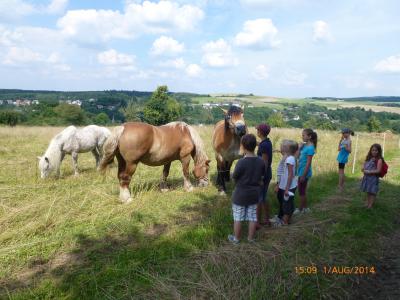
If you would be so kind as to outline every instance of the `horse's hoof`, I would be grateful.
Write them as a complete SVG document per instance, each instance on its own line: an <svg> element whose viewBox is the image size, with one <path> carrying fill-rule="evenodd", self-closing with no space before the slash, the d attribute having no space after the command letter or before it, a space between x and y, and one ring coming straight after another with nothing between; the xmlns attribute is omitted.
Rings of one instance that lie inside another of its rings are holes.
<svg viewBox="0 0 400 300"><path fill-rule="evenodd" d="M226 196L226 192L224 191L219 191L219 195L222 196Z"/></svg>
<svg viewBox="0 0 400 300"><path fill-rule="evenodd" d="M121 200L121 201L123 204L127 204L131 202L132 202L132 198L129 198L125 200Z"/></svg>
<svg viewBox="0 0 400 300"><path fill-rule="evenodd" d="M189 186L191 187L187 187L184 189L188 192L192 192L193 190L193 186Z"/></svg>
<svg viewBox="0 0 400 300"><path fill-rule="evenodd" d="M161 192L163 192L164 193L169 191L169 189L167 188L161 188Z"/></svg>

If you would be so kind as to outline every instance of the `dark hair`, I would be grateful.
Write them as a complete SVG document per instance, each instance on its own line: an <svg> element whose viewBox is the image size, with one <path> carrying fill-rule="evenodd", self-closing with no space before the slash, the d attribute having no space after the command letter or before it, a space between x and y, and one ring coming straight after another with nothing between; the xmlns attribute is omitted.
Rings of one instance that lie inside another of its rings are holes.
<svg viewBox="0 0 400 300"><path fill-rule="evenodd" d="M384 161L382 154L382 149L381 145L376 143L371 146L369 151L366 157L366 161L369 161L372 157L372 153L371 153L373 148L376 148L378 151L378 159L382 159Z"/></svg>
<svg viewBox="0 0 400 300"><path fill-rule="evenodd" d="M245 150L253 152L255 150L256 146L256 137L252 134L245 134L241 139L241 144Z"/></svg>
<svg viewBox="0 0 400 300"><path fill-rule="evenodd" d="M305 132L309 137L310 135L310 140L313 144L316 150L317 147L318 139L317 133L312 129L306 128L308 129L304 129L303 132Z"/></svg>

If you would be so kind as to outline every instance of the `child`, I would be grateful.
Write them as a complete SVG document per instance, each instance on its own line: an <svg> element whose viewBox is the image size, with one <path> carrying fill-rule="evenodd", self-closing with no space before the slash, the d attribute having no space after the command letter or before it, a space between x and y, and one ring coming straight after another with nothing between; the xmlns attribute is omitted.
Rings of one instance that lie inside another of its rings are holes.
<svg viewBox="0 0 400 300"><path fill-rule="evenodd" d="M295 156L294 156L298 149L298 145L296 142L289 140L284 140L281 145L281 152L283 156L283 172L280 170L278 170L279 176L279 181L276 188L277 192L277 196L279 203L279 212L277 221L274 226L289 225L291 217L294 211L294 194L296 190L297 186L297 177L295 176L296 164L296 160ZM279 164L278 169L282 167L282 163Z"/></svg>
<svg viewBox="0 0 400 300"><path fill-rule="evenodd" d="M366 206L368 209L372 208L378 192L379 188L379 175L381 171L384 160L382 156L382 147L378 144L373 144L369 151L362 169L362 171L364 174L361 184L361 190L367 193L367 197Z"/></svg>
<svg viewBox="0 0 400 300"><path fill-rule="evenodd" d="M235 181L236 185L232 197L232 206L234 222L234 235L229 235L228 240L234 244L239 244L241 233L241 221L249 221L248 242L254 242L254 235L256 230L257 220L256 212L260 191L260 187L265 171L265 164L262 159L255 155L254 151L256 146L256 137L252 134L246 134L241 139L241 151L245 156L237 161L232 177Z"/></svg>
<svg viewBox="0 0 400 300"><path fill-rule="evenodd" d="M295 210L294 214L297 214L301 212L306 213L311 211L307 206L307 195L306 197L307 184L312 175L312 160L316 150L318 137L316 132L311 129L304 129L302 133L303 144L300 149L299 158L298 181L298 188L300 199L300 203L299 208Z"/></svg>
<svg viewBox="0 0 400 300"><path fill-rule="evenodd" d="M344 187L345 174L344 173L345 165L348 161L349 154L351 153L351 142L350 135L354 135L353 131L347 128L343 128L345 129L342 129L342 136L339 142L338 149L339 152L337 157L339 172L339 191L342 192Z"/></svg>
<svg viewBox="0 0 400 300"><path fill-rule="evenodd" d="M258 226L265 225L270 225L269 216L269 204L267 200L267 194L269 185L272 178L271 164L272 162L272 144L268 136L270 132L271 128L268 124L260 124L256 127L257 131L257 135L261 140L258 146L257 155L258 157L262 158L265 164L265 171L263 183L260 190L259 201L257 208L257 212ZM264 222L261 217L264 212Z"/></svg>
<svg viewBox="0 0 400 300"><path fill-rule="evenodd" d="M280 153L282 154L282 158L279 163L277 168L276 175L276 185L274 190L276 194L277 194L279 190L279 186L280 178L283 176L285 164L285 161L287 157L287 152L288 152L284 144L284 142L282 142L280 148L280 150L274 150L274 152ZM280 219L282 216L275 215L274 217L270 219L270 222L275 223L280 222ZM279 198L278 201L279 203Z"/></svg>

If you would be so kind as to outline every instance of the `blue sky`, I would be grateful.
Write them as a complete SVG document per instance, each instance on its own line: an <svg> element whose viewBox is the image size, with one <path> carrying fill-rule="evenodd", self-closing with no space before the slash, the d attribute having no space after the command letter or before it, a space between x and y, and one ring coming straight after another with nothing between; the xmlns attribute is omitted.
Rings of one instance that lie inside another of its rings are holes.
<svg viewBox="0 0 400 300"><path fill-rule="evenodd" d="M287 97L328 96L342 97L384 95L400 95L400 1L392 0L373 1L369 0L338 1L314 0L206 0L146 1L124 0L107 1L77 0L0 0L0 88L67 90L102 90L106 89L153 90L159 85L167 84L170 90L204 93L253 93L258 95Z"/></svg>

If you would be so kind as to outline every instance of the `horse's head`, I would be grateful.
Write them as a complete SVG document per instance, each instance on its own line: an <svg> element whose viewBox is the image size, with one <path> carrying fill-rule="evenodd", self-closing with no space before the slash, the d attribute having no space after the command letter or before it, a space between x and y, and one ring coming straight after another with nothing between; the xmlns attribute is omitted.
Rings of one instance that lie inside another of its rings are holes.
<svg viewBox="0 0 400 300"><path fill-rule="evenodd" d="M208 186L209 179L208 176L209 166L210 160L207 159L194 165L193 174L199 182L199 187L204 187Z"/></svg>
<svg viewBox="0 0 400 300"><path fill-rule="evenodd" d="M49 159L47 157L43 156L42 157L38 156L37 158L39 159L39 169L41 173L41 177L42 179L48 177L51 171L51 167Z"/></svg>
<svg viewBox="0 0 400 300"><path fill-rule="evenodd" d="M246 126L243 115L243 109L237 106L231 106L229 110L221 109L224 111L225 117L225 126L226 130L231 129L234 133L234 134L240 137L246 134Z"/></svg>

